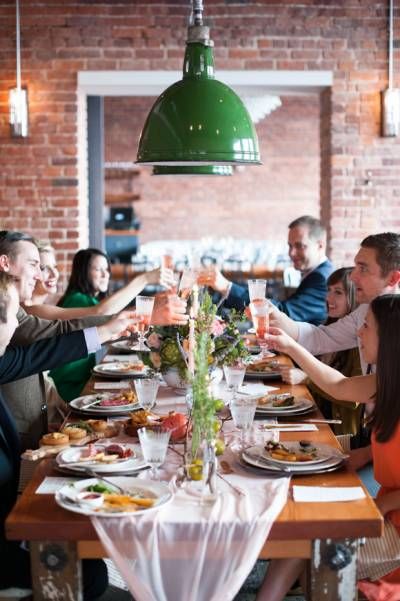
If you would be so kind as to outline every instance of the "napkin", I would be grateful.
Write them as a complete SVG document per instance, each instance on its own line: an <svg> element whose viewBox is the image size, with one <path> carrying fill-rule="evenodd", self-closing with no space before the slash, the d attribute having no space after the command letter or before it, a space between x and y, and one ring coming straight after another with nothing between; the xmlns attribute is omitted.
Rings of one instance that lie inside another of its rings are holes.
<svg viewBox="0 0 400 601"><path fill-rule="evenodd" d="M329 487L307 486L293 486L293 497L296 502L333 502L359 500L366 497L365 493L362 487Z"/></svg>
<svg viewBox="0 0 400 601"><path fill-rule="evenodd" d="M70 477L45 477L45 478L37 489L36 488L35 494L54 494L58 490L64 486L72 483L76 482L76 478Z"/></svg>
<svg viewBox="0 0 400 601"><path fill-rule="evenodd" d="M242 385L238 390L239 394L243 393L251 395L264 395L270 392L275 390L279 390L279 387L269 386L262 383L255 382L257 383L247 383Z"/></svg>
<svg viewBox="0 0 400 601"><path fill-rule="evenodd" d="M125 380L126 381L98 381L94 383L94 389L97 390L121 389L127 389L131 388L129 382Z"/></svg>
<svg viewBox="0 0 400 601"><path fill-rule="evenodd" d="M298 423L300 424L260 424L259 428L264 431L291 432L302 432L317 431L318 429L315 424L304 424Z"/></svg>
<svg viewBox="0 0 400 601"><path fill-rule="evenodd" d="M103 359L104 362L132 362L139 361L139 357L135 354L107 354Z"/></svg>

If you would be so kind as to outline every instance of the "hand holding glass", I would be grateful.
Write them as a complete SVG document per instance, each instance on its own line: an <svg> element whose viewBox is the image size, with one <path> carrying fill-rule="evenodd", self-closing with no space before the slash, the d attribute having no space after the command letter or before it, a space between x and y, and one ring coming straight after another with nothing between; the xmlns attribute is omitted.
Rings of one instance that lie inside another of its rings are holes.
<svg viewBox="0 0 400 601"><path fill-rule="evenodd" d="M140 379L131 380L130 383L132 389L134 388L138 399L139 405L145 410L150 410L154 406L159 386L159 380L155 378L142 378Z"/></svg>
<svg viewBox="0 0 400 601"><path fill-rule="evenodd" d="M187 300L192 292L193 287L197 280L197 276L194 270L188 269L184 269L181 278L178 291L178 294L182 299Z"/></svg>
<svg viewBox="0 0 400 601"><path fill-rule="evenodd" d="M134 350L148 350L148 348L145 344L145 334L148 330L150 324L154 303L154 297L146 296L136 296L136 314L140 320L138 325L139 335L139 346Z"/></svg>
<svg viewBox="0 0 400 601"><path fill-rule="evenodd" d="M151 477L154 479L158 479L158 468L164 463L170 437L170 431L166 431L158 427L152 428L142 428L138 430L138 434L142 452L145 460L151 467Z"/></svg>
<svg viewBox="0 0 400 601"><path fill-rule="evenodd" d="M233 392L233 397L234 399L238 390L242 384L245 374L246 368L243 366L230 366L224 365L223 368L225 378L227 385L229 391Z"/></svg>
<svg viewBox="0 0 400 601"><path fill-rule="evenodd" d="M251 398L236 397L231 400L230 405L230 409L234 424L241 432L241 450L243 450L245 446L245 440L246 434L250 429L253 423L257 404L257 398L249 397Z"/></svg>

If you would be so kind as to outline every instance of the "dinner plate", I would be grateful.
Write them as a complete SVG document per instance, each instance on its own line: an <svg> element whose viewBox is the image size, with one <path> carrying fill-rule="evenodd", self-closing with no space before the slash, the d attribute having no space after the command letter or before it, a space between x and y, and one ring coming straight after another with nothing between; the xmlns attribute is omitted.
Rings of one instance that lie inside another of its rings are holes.
<svg viewBox="0 0 400 601"><path fill-rule="evenodd" d="M271 465L261 465L256 462L251 460L248 461L242 456L238 458L238 463L243 467L259 475L267 474L268 476L275 475L280 477L285 476L291 476L295 475L297 476L314 475L336 471L342 467L344 459L336 463L331 462L317 465L314 470L302 470L300 465L299 469L293 470L290 468L284 471L278 466L270 464Z"/></svg>
<svg viewBox="0 0 400 601"><path fill-rule="evenodd" d="M251 370L252 364L247 367L245 375L245 379L254 380L264 380L281 378L281 374L278 369L274 366L268 367L268 364L265 366L267 369L261 371Z"/></svg>
<svg viewBox="0 0 400 601"><path fill-rule="evenodd" d="M271 463L275 463L279 465L284 465L295 466L300 464L307 466L317 464L329 460L332 456L332 451L328 451L327 449L318 449L317 445L313 445L313 453L315 453L314 459L303 462L299 462L282 458L282 459L272 456L272 450L271 452L264 450L263 454ZM284 444L287 449L291 452L300 454L302 448L298 442L294 443L285 443ZM305 448L303 453L307 454L307 450Z"/></svg>
<svg viewBox="0 0 400 601"><path fill-rule="evenodd" d="M140 514L157 509L167 503L172 499L172 495L168 487L164 482L150 481L145 481L130 477L119 476L107 478L112 482L120 486L128 492L148 498L154 498L155 501L153 506L148 508L141 508L133 512L115 511L108 511L102 510L102 506L98 509L93 509L77 502L74 500L79 493L83 492L90 486L99 483L103 483L101 479L93 478L81 480L77 482L63 486L55 494L55 500L58 505L65 509L76 513L90 516L109 517L114 517Z"/></svg>
<svg viewBox="0 0 400 601"><path fill-rule="evenodd" d="M266 415L277 414L281 416L289 415L293 415L300 414L311 409L315 407L314 403L309 399L300 397L295 399L295 403L294 405L278 407L272 406L272 403L264 404L257 405L256 411Z"/></svg>
<svg viewBox="0 0 400 601"><path fill-rule="evenodd" d="M114 342L109 346L115 350L117 350L123 353L132 353L137 345L138 344L137 339L126 339L122 340L119 340L115 342Z"/></svg>
<svg viewBox="0 0 400 601"><path fill-rule="evenodd" d="M333 467L343 462L346 456L336 449L328 445L314 444L318 452L324 455L324 458L317 462L290 462L286 463L269 458L268 453L263 446L257 445L246 448L242 453L242 457L245 462L259 468L274 471L297 474L298 473L314 473L315 471ZM285 442L285 446L292 444L296 444L296 442L290 443Z"/></svg>
<svg viewBox="0 0 400 601"><path fill-rule="evenodd" d="M129 448L134 452L134 456L117 460L111 463L103 463L99 461L82 461L82 465L76 465L76 462L79 462L83 449L82 448L72 447L65 449L58 454L56 458L57 467L77 473L85 473L85 468L88 467L99 473L112 473L138 471L145 468L148 465L145 461L141 452L140 445L128 444L120 445ZM106 445L96 444L95 447L101 451Z"/></svg>
<svg viewBox="0 0 400 601"><path fill-rule="evenodd" d="M141 369L134 369L135 362L123 361L117 361L115 362L103 363L93 366L93 373L98 376L115 377L119 379L125 377L135 377L137 378L144 377L149 373L149 369L146 365Z"/></svg>
<svg viewBox="0 0 400 601"><path fill-rule="evenodd" d="M72 400L69 404L74 410L86 415L94 415L113 416L137 410L139 406L138 402L128 403L122 405L100 406L97 404L93 404L97 400L102 400L111 399L114 397L118 397L121 393L101 393L89 395L85 395Z"/></svg>

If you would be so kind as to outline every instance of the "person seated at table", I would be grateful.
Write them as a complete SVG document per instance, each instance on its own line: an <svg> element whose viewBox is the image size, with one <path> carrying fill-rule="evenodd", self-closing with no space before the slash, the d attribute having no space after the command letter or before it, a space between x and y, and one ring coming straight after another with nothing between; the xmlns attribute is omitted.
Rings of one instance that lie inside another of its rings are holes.
<svg viewBox="0 0 400 601"><path fill-rule="evenodd" d="M284 365L280 368L281 376L283 381L292 385L304 383L310 388L312 395L325 417L341 420L342 424L334 425L333 428L336 434L347 434L356 435L359 431L363 406L358 402L339 401L323 392L313 382L309 380L304 372L298 368ZM332 323L348 314L358 306L355 297L355 286L350 277L353 268L339 268L332 273L327 280L328 290L326 301L327 303L328 317L326 324ZM355 376L361 374L361 370L358 347L322 355L318 359L339 371L346 376Z"/></svg>
<svg viewBox="0 0 400 601"><path fill-rule="evenodd" d="M42 370L51 368L64 359L82 356L87 353L86 338L82 332L77 332L36 342L29 346L19 347L8 346L14 332L18 325L17 314L19 307L19 297L15 279L5 272L0 272L0 383L4 383L28 376ZM21 543L5 540L5 521L16 500L19 475L21 446L15 422L1 393L0 394L0 567L0 589L12 587L30 588L31 584L29 553L21 547ZM96 598L103 594L108 584L107 571L104 562L97 560L90 560L82 562L84 589L84 598L88 600ZM131 313L123 318L116 318L107 325L101 326L102 337L107 340L111 334L120 334L131 321Z"/></svg>
<svg viewBox="0 0 400 601"><path fill-rule="evenodd" d="M385 599L400 600L400 464L398 460L400 449L400 372L398 366L398 359L400 355L400 295L385 295L376 298L371 302L364 321L358 332L364 361L376 365L376 374L348 377L318 360L279 328L272 327L266 337L269 347L289 355L325 393L344 401L349 398L357 399L364 404L373 401L373 408L369 418L372 446L355 450L351 467L356 468L369 461L372 456L375 477L381 486L375 501L384 518L384 535L378 539L366 539L366 544L360 547L357 572L358 586L369 600ZM281 559L271 561L266 576L257 596L257 601L280 601L296 578L305 573L306 559ZM376 563L369 559L373 548Z"/></svg>
<svg viewBox="0 0 400 601"><path fill-rule="evenodd" d="M326 307L327 279L333 268L332 264L326 256L326 229L319 219L306 215L298 218L289 224L288 239L289 255L296 270L300 271L302 277L301 282L296 291L283 301L271 300L275 305L283 312L296 321L303 321L318 325L326 321L327 316ZM224 277L218 268L214 266L201 272L198 281L199 285L209 286L226 297L223 307L241 310L248 305L250 301L247 287L231 282Z"/></svg>

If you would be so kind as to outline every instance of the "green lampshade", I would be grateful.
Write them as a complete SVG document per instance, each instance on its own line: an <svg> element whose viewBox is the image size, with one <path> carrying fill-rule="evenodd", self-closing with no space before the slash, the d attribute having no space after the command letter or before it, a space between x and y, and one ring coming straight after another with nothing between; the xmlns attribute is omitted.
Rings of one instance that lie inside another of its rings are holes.
<svg viewBox="0 0 400 601"><path fill-rule="evenodd" d="M161 175L166 175L199 176L219 175L220 176L231 176L233 173L233 167L230 165L176 165L173 166L169 165L164 166L156 165L153 169L152 175L160 176Z"/></svg>
<svg viewBox="0 0 400 601"><path fill-rule="evenodd" d="M143 164L166 166L184 166L252 164L260 164L260 159L257 135L249 113L238 95L226 85L214 79L213 55L209 40L201 40L197 37L187 43L184 64L183 79L166 89L155 102L146 120L139 143L137 162ZM207 28L201 28L202 34Z"/></svg>

